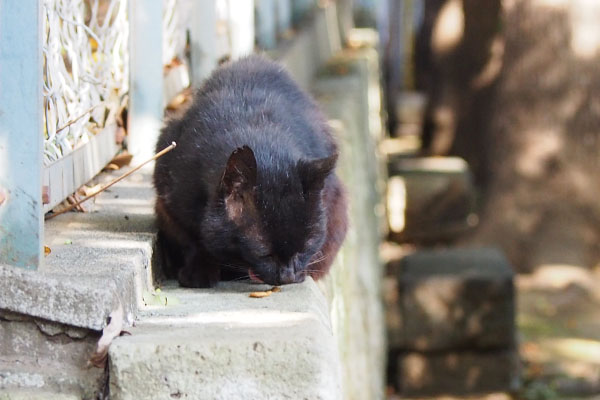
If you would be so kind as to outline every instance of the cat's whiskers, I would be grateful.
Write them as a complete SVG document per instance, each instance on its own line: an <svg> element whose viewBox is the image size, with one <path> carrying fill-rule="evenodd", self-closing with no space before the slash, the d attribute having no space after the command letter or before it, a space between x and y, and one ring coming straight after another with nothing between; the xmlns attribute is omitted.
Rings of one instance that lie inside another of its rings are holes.
<svg viewBox="0 0 600 400"><path fill-rule="evenodd" d="M244 276L235 278L228 281L233 282L246 281L251 282L251 279L249 275L248 276Z"/></svg>
<svg viewBox="0 0 600 400"><path fill-rule="evenodd" d="M248 269L249 268L241 265L230 264L226 263L219 263L219 265L225 267L237 270L243 271L247 271Z"/></svg>
<svg viewBox="0 0 600 400"><path fill-rule="evenodd" d="M312 261L306 265L308 266L318 263L326 259L328 257L324 256L322 257Z"/></svg>

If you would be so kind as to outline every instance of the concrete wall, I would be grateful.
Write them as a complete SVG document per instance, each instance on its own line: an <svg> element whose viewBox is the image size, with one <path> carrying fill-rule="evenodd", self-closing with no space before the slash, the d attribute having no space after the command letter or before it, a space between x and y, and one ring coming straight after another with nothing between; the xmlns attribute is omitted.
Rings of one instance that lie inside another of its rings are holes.
<svg viewBox="0 0 600 400"><path fill-rule="evenodd" d="M327 115L331 118L330 122L338 137L341 151L338 173L346 185L350 206L350 228L344 245L329 275L318 283L329 301L332 324L341 355L344 395L346 399L380 399L384 397L385 336L383 330L383 317L381 301L381 286L382 268L379 258L378 248L381 231L380 223L382 215L381 198L382 177L376 150L376 143L381 133L380 96L378 75L377 54L372 48L357 50L348 50L336 56L318 77L314 86L314 93Z"/></svg>

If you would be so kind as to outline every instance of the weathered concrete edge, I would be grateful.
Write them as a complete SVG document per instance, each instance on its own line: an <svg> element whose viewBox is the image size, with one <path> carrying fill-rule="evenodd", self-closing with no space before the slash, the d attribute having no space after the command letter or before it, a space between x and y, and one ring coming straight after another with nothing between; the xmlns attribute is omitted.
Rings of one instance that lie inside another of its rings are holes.
<svg viewBox="0 0 600 400"><path fill-rule="evenodd" d="M122 304L117 284L111 279L106 279L103 285L90 285L84 277L69 277L69 279L40 272L29 272L9 266L0 265L0 281L5 282L0 287L0 309L3 309L70 325L96 330L100 330L105 326L108 315L120 305L127 306ZM133 286L133 280L124 286Z"/></svg>
<svg viewBox="0 0 600 400"><path fill-rule="evenodd" d="M181 304L144 314L130 331L131 335L116 338L109 349L111 398L119 400L154 397L165 398L179 393L181 397L225 399L234 398L304 398L330 400L343 398L340 357L332 330L327 300L312 279L307 279L304 283L290 286L266 299L252 299L248 297L249 291L261 289L255 285L225 282L216 289L210 289L172 293L181 299ZM227 304L214 301L221 291L221 297ZM162 291L169 294L168 287ZM188 318L191 311L194 318Z"/></svg>
<svg viewBox="0 0 600 400"><path fill-rule="evenodd" d="M381 301L381 282L383 267L378 255L378 237L382 231L376 220L383 216L377 211L380 207L383 164L377 157L376 142L381 138L382 124L380 112L380 92L378 76L377 54L370 46L356 50L347 50L335 56L317 78L313 86L313 92L331 121L332 128L337 134L341 152L339 171L341 177L346 182L350 201L350 229L345 243L330 274L319 283L330 303L332 321L344 363L344 390L347 399L384 398L385 336L383 309Z"/></svg>

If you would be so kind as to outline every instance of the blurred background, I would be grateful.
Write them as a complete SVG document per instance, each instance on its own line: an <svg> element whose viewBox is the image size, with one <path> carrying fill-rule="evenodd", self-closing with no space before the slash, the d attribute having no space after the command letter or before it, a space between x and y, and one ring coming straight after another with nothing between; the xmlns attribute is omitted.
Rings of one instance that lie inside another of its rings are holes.
<svg viewBox="0 0 600 400"><path fill-rule="evenodd" d="M50 398L69 389L75 398L144 398L144 390L163 390L174 399L189 392L169 392L158 350L120 382L115 377L119 353L109 355L114 370L89 369L88 359L116 303L124 306L123 328L153 317L147 307L191 319L200 334L233 292L209 292L218 308L201 310L206 318L192 318L199 310L174 305L160 289L160 265L152 255L155 236L154 191L149 169L95 197L106 183L152 155L164 120L185 111L195 90L218 65L259 52L283 64L301 88L316 98L341 145L337 172L349 191L351 224L346 241L328 276L316 283L308 279L300 293L284 288L278 298L295 313L303 306L321 322L328 352L313 375L344 391L330 397L357 400L411 398L517 400L600 399L600 95L600 0L27 0L0 0L0 272L4 278L0 300L0 394L47 389ZM213 383L216 389L246 390L231 367L219 369L217 352L185 361L216 374L229 384ZM283 391L278 374L264 375L246 355L252 352L237 346L248 381ZM258 360L271 367L282 360L291 368L277 368L295 378L306 372L275 345L271 357ZM169 326L156 337L178 357L198 342L165 339L181 328ZM274 326L288 328L279 303L269 303L275 317L263 328L267 339ZM206 388L185 364L173 377L186 377L190 394ZM184 293L189 304L205 305L202 290ZM249 312L233 303L234 313L221 318L231 324ZM247 309L259 313L265 310L255 302ZM49 219L75 207L78 211ZM61 329L43 328L50 321ZM78 204L87 195L96 200Z"/></svg>
<svg viewBox="0 0 600 400"><path fill-rule="evenodd" d="M600 99L596 94L600 84L600 2L592 0L408 0L379 2L379 14L357 14L357 23L375 24L381 33L388 130L391 139L383 143L383 151L388 154L388 205L391 239L401 245L383 255L424 249L446 247L493 246L502 250L515 272L517 339L521 359L522 385L516 397L528 399L581 398L600 395L600 188L599 173L600 151ZM407 201L398 203L404 193ZM416 158L406 158L412 151Z"/></svg>

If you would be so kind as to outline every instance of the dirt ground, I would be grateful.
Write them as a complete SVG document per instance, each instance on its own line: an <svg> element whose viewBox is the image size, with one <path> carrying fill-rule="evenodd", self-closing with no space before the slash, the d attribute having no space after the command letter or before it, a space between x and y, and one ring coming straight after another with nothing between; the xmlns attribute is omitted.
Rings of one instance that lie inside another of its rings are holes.
<svg viewBox="0 0 600 400"><path fill-rule="evenodd" d="M534 274L517 276L518 296L518 317L520 355L523 361L523 390L521 394L523 399L537 399L600 398L600 269L596 268L592 270L569 266L545 266L537 269Z"/></svg>

